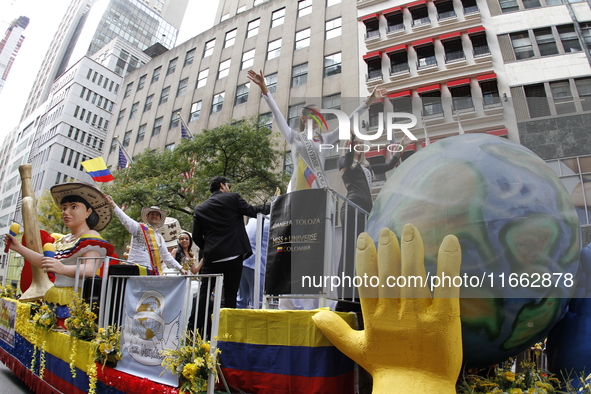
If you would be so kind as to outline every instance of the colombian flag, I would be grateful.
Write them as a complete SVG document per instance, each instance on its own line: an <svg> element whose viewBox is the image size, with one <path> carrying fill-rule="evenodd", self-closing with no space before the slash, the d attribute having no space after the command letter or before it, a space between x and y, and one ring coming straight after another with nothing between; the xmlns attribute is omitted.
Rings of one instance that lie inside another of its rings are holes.
<svg viewBox="0 0 591 394"><path fill-rule="evenodd" d="M309 311L257 310L247 309L222 309L220 320L219 333L229 333L228 337L220 340L217 346L221 349L220 360L223 373L230 385L245 391L260 394L352 394L354 390L354 362L334 347L315 325L311 317L320 310ZM356 317L353 313L338 313L350 326L355 327Z"/></svg>
<svg viewBox="0 0 591 394"><path fill-rule="evenodd" d="M300 190L311 189L313 184L316 179L316 176L304 161L300 155L298 162L298 165L296 181L296 186L295 190Z"/></svg>
<svg viewBox="0 0 591 394"><path fill-rule="evenodd" d="M92 159L81 162L81 164L89 175L92 177L95 182L106 182L114 180L113 176L107 168L105 161L101 156L96 158Z"/></svg>

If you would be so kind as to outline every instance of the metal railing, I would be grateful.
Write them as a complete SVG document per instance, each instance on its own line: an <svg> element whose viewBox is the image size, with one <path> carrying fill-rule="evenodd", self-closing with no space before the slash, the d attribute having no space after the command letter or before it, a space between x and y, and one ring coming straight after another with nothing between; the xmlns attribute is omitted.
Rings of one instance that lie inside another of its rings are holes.
<svg viewBox="0 0 591 394"><path fill-rule="evenodd" d="M490 55L490 50L488 45L480 45L474 47L473 50L474 57L476 57Z"/></svg>
<svg viewBox="0 0 591 394"><path fill-rule="evenodd" d="M438 13L437 18L438 16L438 20L442 20L447 19L454 18L457 16L454 10L450 10L452 11L441 12L443 13Z"/></svg>
<svg viewBox="0 0 591 394"><path fill-rule="evenodd" d="M445 52L445 62L448 63L461 60L465 60L466 58L465 53L463 50L447 52Z"/></svg>
<svg viewBox="0 0 591 394"><path fill-rule="evenodd" d="M428 17L422 17L424 18L413 19L413 27L417 27L425 25L430 25L431 23L430 18Z"/></svg>
<svg viewBox="0 0 591 394"><path fill-rule="evenodd" d="M437 61L435 56L431 56L427 57L418 59L417 64L417 69L421 69L437 65Z"/></svg>
<svg viewBox="0 0 591 394"><path fill-rule="evenodd" d="M401 73L409 71L410 68L408 63L402 63L398 64L395 64L391 66L390 73L391 75L399 73Z"/></svg>

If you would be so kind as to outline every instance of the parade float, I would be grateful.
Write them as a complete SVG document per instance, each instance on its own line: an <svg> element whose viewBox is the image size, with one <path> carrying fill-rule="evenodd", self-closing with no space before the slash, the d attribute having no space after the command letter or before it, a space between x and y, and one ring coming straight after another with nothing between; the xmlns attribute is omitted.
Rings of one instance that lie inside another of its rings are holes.
<svg viewBox="0 0 591 394"><path fill-rule="evenodd" d="M591 369L588 340L590 322L586 287L589 258L582 258L578 218L568 192L552 170L528 149L495 136L463 135L436 142L409 158L389 177L372 210L367 227L358 244L357 273L372 276L422 277L433 285L434 278L462 277L467 285L403 289L359 287L363 316L321 310L299 311L219 309L219 298L213 306L212 337L184 339L190 296L190 278L129 277L119 297L103 283L97 329L93 338L81 336L80 322L93 320L91 307L74 308L68 330L51 329L53 319L41 303L12 299L10 290L5 288L0 319L0 359L36 392L159 393L213 391L217 375L217 390L256 393L362 393L357 375L361 366L374 377L373 393L554 393L564 376L558 376L566 358L572 363L572 387L561 392L589 392L591 388L582 373ZM535 365L525 364L512 368L502 362L534 346L549 335L554 346L555 376ZM272 284L283 289L266 292L272 296L293 295L292 268L275 267L269 259L267 277L284 278L285 282ZM282 254L283 264L304 263L296 269L318 271L317 259L298 258L294 247L289 260ZM121 328L109 325L110 307L122 305ZM269 252L284 252L290 244L270 244ZM330 225L301 217L301 223L317 223L321 228L330 229ZM334 246L321 252L321 268ZM477 367L490 367L487 374L473 373ZM298 220L280 219L294 227ZM568 309L572 296L579 300ZM470 278L481 279L477 286ZM565 328L560 319L569 319Z"/></svg>

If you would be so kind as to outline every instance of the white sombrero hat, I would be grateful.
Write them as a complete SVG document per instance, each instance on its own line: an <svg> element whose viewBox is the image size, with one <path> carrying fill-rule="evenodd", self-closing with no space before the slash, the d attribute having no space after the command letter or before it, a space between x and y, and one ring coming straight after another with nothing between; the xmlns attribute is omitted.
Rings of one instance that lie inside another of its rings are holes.
<svg viewBox="0 0 591 394"><path fill-rule="evenodd" d="M159 230L162 235L163 235L165 242L167 248L173 247L177 245L177 241L183 230L181 228L179 221L175 218L167 217L163 225Z"/></svg>
<svg viewBox="0 0 591 394"><path fill-rule="evenodd" d="M55 202L59 206L63 198L70 195L75 195L81 197L86 200L99 217L99 221L93 230L99 231L103 230L109 223L112 217L112 206L107 202L103 193L92 185L84 182L71 182L67 183L54 185L50 190Z"/></svg>
<svg viewBox="0 0 591 394"><path fill-rule="evenodd" d="M144 223L148 223L147 218L148 214L152 212L159 212L161 217L161 218L160 222L152 226L152 227L157 228L161 227L164 223L166 219L167 216L165 211L156 206L152 206L150 207L146 207L142 208L141 213L141 218Z"/></svg>

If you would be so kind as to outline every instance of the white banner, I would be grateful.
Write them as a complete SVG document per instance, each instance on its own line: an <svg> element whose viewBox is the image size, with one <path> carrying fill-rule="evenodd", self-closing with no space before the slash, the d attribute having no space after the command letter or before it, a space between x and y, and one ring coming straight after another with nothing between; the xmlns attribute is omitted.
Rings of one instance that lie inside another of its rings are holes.
<svg viewBox="0 0 591 394"><path fill-rule="evenodd" d="M182 333L186 328L186 322L185 311L190 311L187 301L188 292L186 277L133 277L128 279L124 299L124 317L121 332L121 344L122 358L118 363L116 369L140 377L145 377L153 381L177 387L178 383L178 376L173 375L162 367L161 363L164 358L160 353L163 349L178 349Z"/></svg>
<svg viewBox="0 0 591 394"><path fill-rule="evenodd" d="M0 339L13 347L14 347L15 328L16 314L16 303L17 302L5 299L0 299Z"/></svg>

